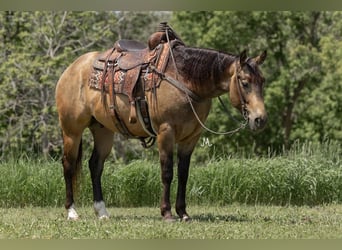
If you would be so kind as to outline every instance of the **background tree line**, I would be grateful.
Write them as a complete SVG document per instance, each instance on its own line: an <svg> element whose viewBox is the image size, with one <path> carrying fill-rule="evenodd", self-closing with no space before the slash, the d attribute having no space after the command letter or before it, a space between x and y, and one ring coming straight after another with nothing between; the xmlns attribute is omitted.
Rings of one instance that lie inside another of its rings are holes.
<svg viewBox="0 0 342 250"><path fill-rule="evenodd" d="M207 136L216 147L211 147L211 152L227 152L232 153L238 151L264 153L269 151L274 152L279 152L290 148L293 143L308 141L316 143L321 143L326 140L335 140L340 143L342 139L342 84L341 80L342 72L342 12L248 12L244 11L236 12L229 12L215 11L213 12L180 12L174 13L173 24L184 40L189 44L197 46L211 47L221 50L237 53L247 47L250 55L257 55L263 49L268 49L268 57L262 69L266 78L265 97L266 108L269 114L269 122L267 128L262 133L254 134L247 132L240 132L231 137L217 136L205 132L203 136ZM208 125L219 130L226 130L238 126L227 116L223 115L222 110L216 101Z"/></svg>
<svg viewBox="0 0 342 250"><path fill-rule="evenodd" d="M168 21L187 45L197 47L207 47L237 54L247 47L250 56L258 54L263 48L268 50L268 57L262 69L267 80L265 91L265 100L270 122L264 132L258 134L242 131L232 136L218 136L204 132L203 137L208 139L213 146L208 148L200 148L196 151L197 161L207 154L229 154L239 152L249 152L264 153L269 151L276 152L289 148L296 141L310 141L320 143L326 140L342 141L342 93L341 89L342 63L342 12L248 12L244 11L176 12L114 12L0 12L0 159L5 159L12 153L26 153L30 155L39 155L59 157L61 152L61 140L54 100L54 89L59 77L65 68L80 55L92 50L106 50L119 38L136 39L144 42L161 21ZM136 141L124 141L122 137L115 136L114 158L127 159L141 156L145 154ZM233 120L226 116L218 102L214 101L207 125L216 130L230 130L238 126ZM85 146L93 144L85 135Z"/></svg>

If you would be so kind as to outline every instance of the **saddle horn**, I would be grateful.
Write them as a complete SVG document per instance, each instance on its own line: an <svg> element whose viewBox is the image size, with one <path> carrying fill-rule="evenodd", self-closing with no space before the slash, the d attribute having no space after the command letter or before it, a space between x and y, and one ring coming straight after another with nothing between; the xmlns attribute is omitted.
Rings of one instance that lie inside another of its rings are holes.
<svg viewBox="0 0 342 250"><path fill-rule="evenodd" d="M152 50L158 45L158 44L167 42L173 40L178 40L182 43L184 44L183 42L177 34L167 23L168 22L161 22L156 32L150 36L148 43L149 49Z"/></svg>

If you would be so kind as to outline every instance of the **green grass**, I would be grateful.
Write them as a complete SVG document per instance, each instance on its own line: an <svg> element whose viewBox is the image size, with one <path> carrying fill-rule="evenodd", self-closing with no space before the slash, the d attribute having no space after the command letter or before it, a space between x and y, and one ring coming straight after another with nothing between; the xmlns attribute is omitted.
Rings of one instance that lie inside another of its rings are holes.
<svg viewBox="0 0 342 250"><path fill-rule="evenodd" d="M159 205L161 190L159 161L138 160L126 165L121 164L106 163L103 179L104 198L112 216L109 220L101 221L96 218L92 206L92 191L88 168L84 159L81 188L75 204L81 217L77 222L67 221L64 207L65 191L62 167L60 161L33 159L23 156L0 163L0 238L11 238L15 239L30 238L65 239L78 238L117 239L228 239L257 239L342 238L342 166L341 162L342 150L339 143L326 143L322 145L303 144L280 156L256 157L247 158L229 157L217 158L191 167L188 188L188 211L193 219L190 223L177 222L169 224L161 220ZM176 177L172 186L172 203L174 204L177 181Z"/></svg>
<svg viewBox="0 0 342 250"><path fill-rule="evenodd" d="M229 206L189 206L193 219L190 223L179 222L169 223L162 221L157 207L124 208L109 208L111 219L101 221L96 218L91 207L83 207L78 209L81 216L80 221L67 221L65 211L61 208L48 207L44 208L35 207L0 209L0 238L13 239L130 239L342 239L342 205L335 205L311 207L304 206L300 207L292 206L288 207L274 206L250 206L234 204Z"/></svg>
<svg viewBox="0 0 342 250"><path fill-rule="evenodd" d="M342 151L340 144L332 143L317 146L308 144L302 145L281 156L276 156L245 158L229 157L214 159L200 165L193 164L190 169L187 202L192 205L227 205L237 202L241 204L284 205L316 205L336 203L342 203L342 165L341 161ZM45 206L63 206L65 197L65 189L61 161L35 160L23 157L19 157L0 164L0 207ZM155 206L159 205L161 191L160 170L158 161L136 160L126 165L122 163L116 164L107 162L105 168L102 181L105 200L108 206L124 207ZM79 196L75 199L78 205L88 206L92 201L92 190L89 171L87 165L87 159L84 160L81 186ZM174 201L177 182L176 177L172 186L172 200Z"/></svg>

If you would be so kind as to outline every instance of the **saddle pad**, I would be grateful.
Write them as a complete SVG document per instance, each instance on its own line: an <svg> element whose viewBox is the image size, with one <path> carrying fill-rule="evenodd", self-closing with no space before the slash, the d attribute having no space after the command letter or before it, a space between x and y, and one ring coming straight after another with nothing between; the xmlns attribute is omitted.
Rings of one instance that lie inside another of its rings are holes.
<svg viewBox="0 0 342 250"><path fill-rule="evenodd" d="M139 78L140 74L141 66L138 66L128 71L122 70L107 70L105 76L103 70L95 69L93 70L89 81L89 87L100 90L105 90L107 93L109 89L108 85L113 83L110 81L113 81L114 85L114 89L116 94L123 94L128 96L130 100L133 100L134 93L134 89ZM104 76L104 81L102 80ZM104 82L104 87L103 85Z"/></svg>

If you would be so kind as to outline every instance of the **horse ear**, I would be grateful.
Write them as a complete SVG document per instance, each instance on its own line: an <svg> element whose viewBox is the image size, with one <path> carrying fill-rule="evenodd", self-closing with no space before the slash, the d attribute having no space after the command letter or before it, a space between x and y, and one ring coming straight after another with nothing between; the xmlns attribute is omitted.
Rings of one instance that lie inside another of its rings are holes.
<svg viewBox="0 0 342 250"><path fill-rule="evenodd" d="M241 68L246 62L247 58L247 50L243 50L240 54L239 57L240 64Z"/></svg>
<svg viewBox="0 0 342 250"><path fill-rule="evenodd" d="M263 63L265 60L267 56L267 52L265 49L261 54L254 59L256 64L260 65L263 64Z"/></svg>

